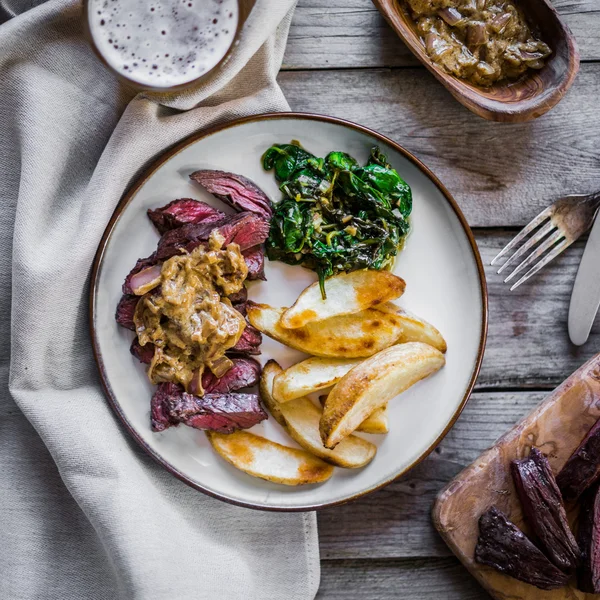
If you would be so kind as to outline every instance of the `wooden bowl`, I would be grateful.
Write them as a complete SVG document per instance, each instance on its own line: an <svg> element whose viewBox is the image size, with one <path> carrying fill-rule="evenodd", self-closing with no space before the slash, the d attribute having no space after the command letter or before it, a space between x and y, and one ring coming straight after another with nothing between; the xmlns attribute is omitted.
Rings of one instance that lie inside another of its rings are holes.
<svg viewBox="0 0 600 600"><path fill-rule="evenodd" d="M397 0L372 0L396 32L413 53L449 91L458 101L478 115L489 120L508 122L522 122L536 118L544 114L558 103L572 84L579 68L579 52L573 35L548 0L517 0L518 5L525 13L531 25L538 30L542 39L552 48L552 55L547 59L544 67L540 71L529 70L523 77L516 81L500 83L489 88L478 87L449 74L431 60L416 32L411 18Z"/></svg>

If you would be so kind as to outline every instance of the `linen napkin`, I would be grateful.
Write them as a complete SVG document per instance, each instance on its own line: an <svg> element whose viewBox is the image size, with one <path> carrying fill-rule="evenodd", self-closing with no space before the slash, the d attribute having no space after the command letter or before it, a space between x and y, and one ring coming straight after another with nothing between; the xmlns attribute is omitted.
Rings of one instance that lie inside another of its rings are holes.
<svg viewBox="0 0 600 600"><path fill-rule="evenodd" d="M0 87L0 540L0 599L133 599L288 600L313 598L318 587L319 569L315 514L266 513L230 506L187 487L151 461L120 427L101 391L92 355L87 324L87 295L91 263L103 230L124 190L156 155L184 137L207 126L249 114L288 108L275 79L281 61L295 0L257 0L249 10L240 43L224 69L196 89L169 98L150 93L136 94L103 67L82 36L81 5L74 0L49 0L34 7L32 1L0 0Z"/></svg>

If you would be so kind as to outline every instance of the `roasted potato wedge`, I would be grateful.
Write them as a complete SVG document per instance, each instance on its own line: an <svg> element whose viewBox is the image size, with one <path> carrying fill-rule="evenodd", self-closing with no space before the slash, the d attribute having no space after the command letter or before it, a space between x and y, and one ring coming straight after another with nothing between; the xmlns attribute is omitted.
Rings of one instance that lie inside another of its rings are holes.
<svg viewBox="0 0 600 600"><path fill-rule="evenodd" d="M389 424L388 407L386 405L377 409L362 422L356 429L357 432L360 432L372 434L385 434L389 432ZM323 395L318 397L322 407L324 407L328 395Z"/></svg>
<svg viewBox="0 0 600 600"><path fill-rule="evenodd" d="M341 358L357 358L371 356L395 343L402 334L402 319L397 315L384 313L371 308L357 313L335 317L316 323L310 323L306 326L294 329L285 329L279 323L280 318L285 309L272 307L267 305L247 302L247 316L251 324L265 334L288 346L314 356Z"/></svg>
<svg viewBox="0 0 600 600"><path fill-rule="evenodd" d="M312 357L290 367L276 376L273 385L273 395L278 402L286 402L332 386L338 381L351 369L362 361L362 359L341 359L317 357Z"/></svg>
<svg viewBox="0 0 600 600"><path fill-rule="evenodd" d="M367 417L394 397L407 389L415 383L437 371L445 364L445 358L440 351L426 344L418 342L411 342L387 348L354 368L336 384L328 396L320 423L320 432L324 446L332 449L357 428Z"/></svg>
<svg viewBox="0 0 600 600"><path fill-rule="evenodd" d="M396 314L402 321L403 331L397 343L416 342L422 342L430 345L437 349L444 354L447 350L447 345L445 340L439 331L434 326L417 316L409 312L402 309L391 302L388 302L373 308L387 314Z"/></svg>
<svg viewBox="0 0 600 600"><path fill-rule="evenodd" d="M306 451L281 445L246 431L238 431L228 434L207 431L206 435L216 452L233 466L250 475L276 483L293 486L320 483L329 479L333 473L334 467Z"/></svg>
<svg viewBox="0 0 600 600"><path fill-rule="evenodd" d="M348 273L341 273L327 279L326 284L327 299L323 300L318 282L307 287L300 295L292 307L288 308L281 316L280 325L285 328L296 328L337 316L355 313L399 297L403 294L406 286L405 281L399 277L387 271L369 270L361 270Z"/></svg>
<svg viewBox="0 0 600 600"><path fill-rule="evenodd" d="M261 398L266 407L277 423L285 428L285 423L279 407L279 402L275 400L273 395L274 379L284 371L276 361L271 359L263 367L259 385L259 390Z"/></svg>
<svg viewBox="0 0 600 600"><path fill-rule="evenodd" d="M323 445L320 437L319 426L322 411L306 397L297 398L292 401L281 404L275 399L269 386L277 372L282 372L280 366L274 361L269 361L263 370L260 386L261 396L265 404L271 413L297 443L316 456L334 465L347 468L358 468L366 465L372 460L378 450L374 444L357 436L351 435L345 438L334 450L326 449Z"/></svg>

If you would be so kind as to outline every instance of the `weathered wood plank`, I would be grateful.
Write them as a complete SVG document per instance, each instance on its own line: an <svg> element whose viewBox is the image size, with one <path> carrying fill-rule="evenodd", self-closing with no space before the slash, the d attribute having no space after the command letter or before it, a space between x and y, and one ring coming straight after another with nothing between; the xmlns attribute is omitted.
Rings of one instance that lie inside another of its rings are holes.
<svg viewBox="0 0 600 600"><path fill-rule="evenodd" d="M410 598L410 600L488 600L489 596L465 570L455 558L422 560L395 560L387 561L375 560L325 561L321 563L321 586L316 598L322 600L396 600L400 598Z"/></svg>
<svg viewBox="0 0 600 600"><path fill-rule="evenodd" d="M531 411L547 395L542 392L517 392L475 393L454 427L434 452L406 476L379 491L353 503L319 512L318 517L322 559L366 559L447 556L452 554L434 529L430 517L431 506L438 491L523 416Z"/></svg>
<svg viewBox="0 0 600 600"><path fill-rule="evenodd" d="M413 66L419 63L387 24L370 0L330 0L326 3L315 0L300 0L294 14L284 61L284 69L344 68ZM600 27L600 12L595 0L560 0L553 2L577 39L583 60L600 60L600 48L597 42L597 32Z"/></svg>
<svg viewBox="0 0 600 600"><path fill-rule="evenodd" d="M580 348L573 346L568 338L567 327L568 310L573 284L584 247L583 240L565 252L535 277L512 292L502 281L505 274L497 275L495 267L488 266L490 262L516 232L494 231L477 231L476 236L485 267L488 285L490 310L487 349L477 387L517 387L554 388L600 349L600 314L596 319L589 342Z"/></svg>
<svg viewBox="0 0 600 600"><path fill-rule="evenodd" d="M361 123L395 139L418 156L435 172L457 199L472 227L523 226L554 199L568 193L585 193L600 189L600 120L598 116L598 98L600 94L600 64L590 63L583 66L573 87L561 103L540 119L523 124L502 124L485 121L461 106L425 69L315 71L281 72L279 80L292 108L301 111L334 115Z"/></svg>

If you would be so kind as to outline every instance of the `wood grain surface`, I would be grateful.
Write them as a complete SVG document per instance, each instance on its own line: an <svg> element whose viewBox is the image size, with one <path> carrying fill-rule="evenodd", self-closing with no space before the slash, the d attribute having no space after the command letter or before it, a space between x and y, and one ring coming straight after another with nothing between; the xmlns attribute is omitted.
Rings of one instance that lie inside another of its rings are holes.
<svg viewBox="0 0 600 600"><path fill-rule="evenodd" d="M490 325L487 349L477 389L454 428L427 460L401 479L381 491L353 503L318 513L323 574L319 600L441 599L480 600L490 597L451 553L434 529L429 515L435 496L447 483L547 396L549 392L600 349L600 316L596 321L589 344L579 349L569 343L566 326L569 298L583 248L582 240L531 281L511 293L488 263L519 229L557 197L570 193L584 193L600 189L600 43L600 5L597 0L557 0L553 3L578 41L583 64L571 90L551 112L532 122L520 124L487 123L460 105L415 59L368 0L298 0L279 81L293 110L330 114L355 121L388 135L416 154L440 177L459 203L474 231L486 268L490 300Z"/></svg>

